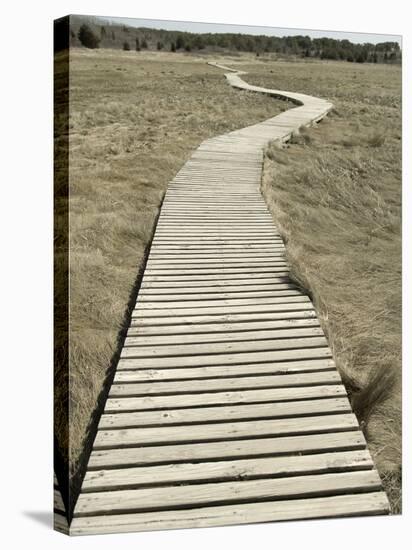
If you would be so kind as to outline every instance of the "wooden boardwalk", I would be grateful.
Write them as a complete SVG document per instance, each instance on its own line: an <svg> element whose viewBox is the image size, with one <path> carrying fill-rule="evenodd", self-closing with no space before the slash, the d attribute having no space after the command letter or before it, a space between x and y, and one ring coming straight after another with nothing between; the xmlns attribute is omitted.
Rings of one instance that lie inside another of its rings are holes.
<svg viewBox="0 0 412 550"><path fill-rule="evenodd" d="M70 529L70 534L83 534L211 526L298 519L366 515L387 513L390 507L360 430L310 299L290 281L283 243L260 192L263 147L272 139L286 140L297 129L320 119L333 107L329 102L308 96L259 88L245 84L237 73L225 75L233 86L286 98L300 105L266 121L204 141L170 183L164 201L131 324L104 411Z"/></svg>

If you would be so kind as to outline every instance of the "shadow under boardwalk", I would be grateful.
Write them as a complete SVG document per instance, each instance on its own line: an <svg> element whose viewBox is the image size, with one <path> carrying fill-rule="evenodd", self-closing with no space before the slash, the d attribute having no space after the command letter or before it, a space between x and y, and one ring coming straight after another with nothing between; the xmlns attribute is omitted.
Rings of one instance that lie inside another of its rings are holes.
<svg viewBox="0 0 412 550"><path fill-rule="evenodd" d="M321 118L333 107L328 102L299 94L290 94L299 106L267 121L203 142L169 185L160 216L132 320L94 444L69 533L82 534L210 526L298 519L366 515L387 513L389 505L334 362L310 299L290 279L281 239L260 192L263 148L270 139L286 139L295 129ZM238 75L227 75L232 85L243 85Z"/></svg>

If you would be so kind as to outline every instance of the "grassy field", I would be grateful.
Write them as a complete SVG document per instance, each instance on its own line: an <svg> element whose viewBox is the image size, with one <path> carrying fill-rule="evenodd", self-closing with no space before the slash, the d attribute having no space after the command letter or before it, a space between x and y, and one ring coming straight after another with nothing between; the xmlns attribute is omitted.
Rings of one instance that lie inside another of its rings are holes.
<svg viewBox="0 0 412 550"><path fill-rule="evenodd" d="M256 85L302 92L329 99L335 103L335 111L314 129L302 130L284 150L272 145L267 151L264 167L263 191L287 245L287 253L296 279L312 296L331 345L339 369L350 393L353 407L360 421L390 500L394 514L401 512L401 71L399 67L337 63L269 63L242 64L238 67L250 72L244 79Z"/></svg>
<svg viewBox="0 0 412 550"><path fill-rule="evenodd" d="M242 55L221 57L220 61L249 72L244 79L253 84L311 94L333 100L337 110L315 129L301 131L283 151L274 146L268 149L265 161L263 191L284 237L295 277L312 295L383 480L395 512L400 511L401 432L400 369L400 67L327 62L288 62ZM96 423L96 414L115 362L166 185L203 139L265 119L290 106L268 97L231 90L220 71L206 65L207 55L78 50L71 52L70 175L70 290L72 298L70 316L70 419L71 441L68 455L73 480L81 472ZM61 451L66 452L64 405L56 417Z"/></svg>
<svg viewBox="0 0 412 550"><path fill-rule="evenodd" d="M74 49L70 55L70 151L69 162L70 184L70 347L70 401L69 405L70 449L65 428L67 404L63 395L58 397L55 422L60 452L69 460L71 476L75 481L84 464L96 424L96 411L104 400L105 383L116 361L118 350L134 299L137 286L167 183L181 167L193 151L204 139L263 120L287 108L286 104L266 97L236 92L227 85L221 71L206 64L204 59L183 54L130 52ZM65 388L63 368L56 376L56 388Z"/></svg>

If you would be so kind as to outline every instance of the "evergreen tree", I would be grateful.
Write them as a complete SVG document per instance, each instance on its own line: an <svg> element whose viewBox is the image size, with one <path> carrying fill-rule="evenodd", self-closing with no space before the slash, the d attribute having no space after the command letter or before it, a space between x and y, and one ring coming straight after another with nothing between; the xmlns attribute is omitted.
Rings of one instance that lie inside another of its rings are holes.
<svg viewBox="0 0 412 550"><path fill-rule="evenodd" d="M84 24L79 28L78 37L82 45L86 47L91 49L95 49L99 47L100 39L96 36L88 25Z"/></svg>

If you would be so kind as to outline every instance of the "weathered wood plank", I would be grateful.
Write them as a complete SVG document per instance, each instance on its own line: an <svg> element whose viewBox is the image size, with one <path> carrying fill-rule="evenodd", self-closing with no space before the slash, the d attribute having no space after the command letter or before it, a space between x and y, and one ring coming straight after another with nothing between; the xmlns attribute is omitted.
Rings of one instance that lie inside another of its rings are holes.
<svg viewBox="0 0 412 550"><path fill-rule="evenodd" d="M210 312L187 315L177 316L151 317L132 317L131 322L131 327L136 327L145 326L150 327L173 326L179 326L186 325L191 331L193 326L206 325L212 323L218 324L233 323L253 322L262 321L285 321L295 319L316 319L316 313L314 309L307 308L303 309L299 307L272 311L254 311L247 313L241 312L230 312L216 313Z"/></svg>
<svg viewBox="0 0 412 550"><path fill-rule="evenodd" d="M89 460L89 469L109 469L119 467L131 467L152 464L170 464L186 462L200 462L214 460L224 460L263 456L286 456L284 455L363 449L367 446L362 431L345 431L332 433L310 434L295 436L265 437L257 439L248 439L161 446L128 448L104 450L94 450Z"/></svg>
<svg viewBox="0 0 412 550"><path fill-rule="evenodd" d="M176 295L174 298L173 295L153 296L147 296L144 294L140 294L136 303L136 309L152 309L169 307L210 307L216 305L253 305L261 303L267 304L278 303L303 302L308 300L297 288L292 286L287 289L274 290L267 292L258 292L248 296L248 293L227 293L221 292L211 296L207 294L203 295L200 293L188 296L184 294Z"/></svg>
<svg viewBox="0 0 412 550"><path fill-rule="evenodd" d="M297 328L289 329L288 328L269 330L241 330L242 326L237 326L238 332L234 330L226 332L201 334L195 333L176 334L172 334L168 336L144 336L142 333L137 336L127 336L124 342L124 347L137 346L145 346L156 345L161 346L169 344L175 345L180 344L196 344L210 342L216 343L221 342L231 342L240 341L244 342L250 340L256 341L261 340L273 340L287 338L296 338L300 339L304 337L323 336L323 329L319 326L312 326L308 327L304 325Z"/></svg>
<svg viewBox="0 0 412 550"><path fill-rule="evenodd" d="M132 511L153 509L172 509L176 507L205 505L234 502L242 502L255 499L262 500L270 500L289 497L300 498L306 498L338 494L379 490L380 486L380 479L375 471L356 471L335 474L307 475L274 479L198 484L194 486L188 486L115 491L90 493L82 493L78 499L75 515L111 513L128 510Z"/></svg>
<svg viewBox="0 0 412 550"><path fill-rule="evenodd" d="M302 519L313 519L385 514L389 510L386 496L382 491L363 494L334 496L318 498L287 500L258 503L250 503L242 505L216 506L207 508L133 514L110 515L94 517L75 518L71 527L71 533L79 535L93 533L116 533L132 531L144 531L156 529L169 529L203 527L269 522Z"/></svg>
<svg viewBox="0 0 412 550"><path fill-rule="evenodd" d="M179 343L161 346L153 345L138 346L134 345L124 347L122 351L121 357L167 357L193 355L225 354L232 353L258 351L268 351L286 349L297 349L304 348L323 347L327 346L326 338L322 335L312 335L304 337L269 339L242 339L211 343L209 342L204 342L192 344L188 343Z"/></svg>
<svg viewBox="0 0 412 550"><path fill-rule="evenodd" d="M208 379L199 379L176 381L158 381L131 383L114 383L109 393L110 397L129 396L158 395L205 392L257 388L271 388L308 386L332 384L334 385L342 381L336 369L329 371L325 371L293 374L289 373L278 375L245 376L239 377Z"/></svg>
<svg viewBox="0 0 412 550"><path fill-rule="evenodd" d="M293 475L320 474L345 471L369 470L374 466L368 450L358 450L310 455L268 458L243 459L195 464L179 464L160 466L125 468L114 470L99 470L86 473L83 485L83 492L89 492L108 491L134 487L174 484L188 484L192 482L206 481L211 482L244 480Z"/></svg>
<svg viewBox="0 0 412 550"><path fill-rule="evenodd" d="M282 361L319 358L317 359L331 358L331 352L329 347L319 347L309 348L307 347L300 349L278 350L246 352L238 353L211 355L163 357L149 357L142 358L122 357L118 365L118 369L149 368L178 368L199 366L218 366L238 364L248 364L252 362L261 362Z"/></svg>
<svg viewBox="0 0 412 550"><path fill-rule="evenodd" d="M356 417L352 414L331 414L324 416L318 416L267 420L230 422L211 424L198 424L195 429L191 426L178 426L134 428L128 428L117 430L98 430L94 444L94 449L107 448L171 443L236 439L273 435L295 435L308 433L331 432L342 430L357 429L358 425Z"/></svg>
<svg viewBox="0 0 412 550"><path fill-rule="evenodd" d="M226 332L235 334L244 331L263 331L267 330L280 331L286 329L297 330L308 327L320 327L319 322L314 313L310 311L311 315L301 318L299 314L289 314L289 316L279 320L275 319L271 320L255 320L251 319L247 321L231 317L232 321L239 321L237 322L225 322L218 316L215 323L181 324L153 326L141 325L131 325L128 330L127 335L131 337L140 336L142 337L147 336L171 338L175 336L181 335L183 339L187 337L190 338L194 335L208 334L212 335Z"/></svg>
<svg viewBox="0 0 412 550"><path fill-rule="evenodd" d="M222 301L217 304L210 305L195 303L179 302L177 307L172 304L168 304L168 308L157 303L148 307L143 301L138 309L133 310L132 314L132 318L153 317L151 318L186 316L197 315L197 316L226 314L235 313L246 313L250 314L257 313L272 313L274 314L282 312L314 310L313 306L309 299L305 296L296 295L294 296L286 296L282 298L269 298L260 301L260 304L255 301L251 300L252 303L247 303L240 305L234 304L229 301Z"/></svg>
<svg viewBox="0 0 412 550"><path fill-rule="evenodd" d="M202 367L167 369L143 369L125 370L117 371L115 377L114 382L152 381L205 378L232 377L236 377L248 375L276 374L280 374L304 372L314 372L326 370L335 370L335 366L333 361L329 359L320 360L307 360L276 363L252 363L241 365Z"/></svg>
<svg viewBox="0 0 412 550"><path fill-rule="evenodd" d="M138 411L136 410L187 408L210 405L231 404L254 403L284 401L294 401L304 399L324 398L329 397L346 396L346 391L342 384L336 385L267 389L258 389L238 391L231 391L196 394L186 394L182 396L171 395L124 398L109 398L106 402L105 413L114 413L122 411Z"/></svg>
<svg viewBox="0 0 412 550"><path fill-rule="evenodd" d="M171 409L166 412L163 410L144 412L123 413L119 412L115 414L103 414L99 425L100 429L140 427L154 425L171 425L222 421L259 419L266 418L283 418L297 416L306 416L318 414L327 414L341 412L351 412L350 403L346 397L336 398L273 403L206 407L187 409Z"/></svg>

